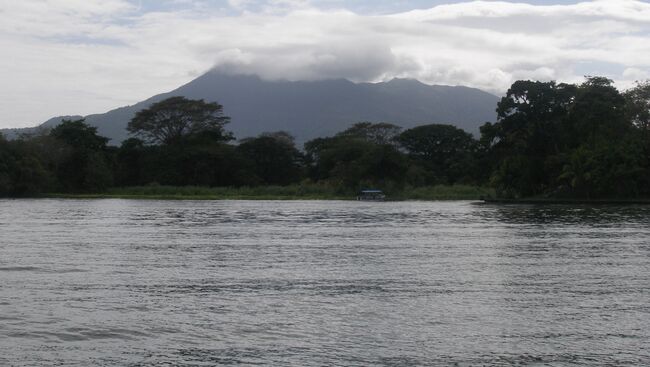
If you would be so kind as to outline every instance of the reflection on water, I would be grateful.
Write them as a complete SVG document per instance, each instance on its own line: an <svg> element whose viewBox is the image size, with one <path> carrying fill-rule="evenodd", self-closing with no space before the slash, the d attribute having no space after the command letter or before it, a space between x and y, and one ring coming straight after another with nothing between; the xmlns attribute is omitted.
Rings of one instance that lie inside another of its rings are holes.
<svg viewBox="0 0 650 367"><path fill-rule="evenodd" d="M23 366L41 365L198 366L219 364L322 365L640 365L650 365L650 207L580 206L496 206L457 202L442 203L276 202L236 202L0 200L0 365Z"/></svg>

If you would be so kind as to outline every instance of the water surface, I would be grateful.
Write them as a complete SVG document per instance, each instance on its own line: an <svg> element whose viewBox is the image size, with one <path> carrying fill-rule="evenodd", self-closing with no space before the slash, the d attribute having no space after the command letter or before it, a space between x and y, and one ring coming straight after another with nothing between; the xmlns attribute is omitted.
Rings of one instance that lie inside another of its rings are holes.
<svg viewBox="0 0 650 367"><path fill-rule="evenodd" d="M584 206L495 206L461 202L419 202L373 203L322 201L297 202L223 201L47 200L0 200L0 366L202 366L220 364L322 366L327 365L425 365L636 366L650 363L650 207Z"/></svg>

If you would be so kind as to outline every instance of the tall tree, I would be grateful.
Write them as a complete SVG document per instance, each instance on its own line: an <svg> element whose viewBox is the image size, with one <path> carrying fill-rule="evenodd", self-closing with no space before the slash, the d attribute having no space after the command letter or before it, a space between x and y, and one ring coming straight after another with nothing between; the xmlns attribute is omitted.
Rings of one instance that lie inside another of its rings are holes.
<svg viewBox="0 0 650 367"><path fill-rule="evenodd" d="M107 154L107 145L108 139L97 134L97 128L88 125L82 120L66 120L50 131L50 136L64 144L66 152L57 168L57 176L62 190L74 192L102 191L111 186L113 182L113 177Z"/></svg>
<svg viewBox="0 0 650 367"><path fill-rule="evenodd" d="M614 140L621 139L629 133L633 126L626 116L626 102L624 97L614 86L612 80L602 77L587 77L587 80L578 87L574 102L567 120L574 127L571 133L574 139L580 140L577 145L588 144L593 148L602 144L607 144Z"/></svg>
<svg viewBox="0 0 650 367"><path fill-rule="evenodd" d="M349 128L337 134L338 137L353 138L364 140L376 144L385 144L390 145L395 143L395 139L400 135L402 128L394 124L383 122L379 123L365 122L357 122Z"/></svg>
<svg viewBox="0 0 650 367"><path fill-rule="evenodd" d="M129 123L126 129L132 134L151 144L163 144L168 145L180 142L185 136L196 134L208 134L214 139L220 141L233 140L232 134L225 131L224 127L231 119L223 114L223 106L216 102L208 103L202 100L192 100L179 96L168 98L152 105L146 109L139 111Z"/></svg>
<svg viewBox="0 0 650 367"><path fill-rule="evenodd" d="M481 147L486 149L494 168L491 180L498 192L513 196L525 196L534 195L544 191L551 185L552 177L557 176L557 172L551 173L549 169L557 170L556 165L548 164L549 158L561 153L568 146L572 144L572 135L567 129L566 121L568 112L573 106L576 93L576 86L551 82L516 81L497 105L497 123L487 124L481 128Z"/></svg>
<svg viewBox="0 0 650 367"><path fill-rule="evenodd" d="M105 148L109 140L108 138L98 135L97 128L86 124L84 119L78 120L63 120L62 123L51 130L50 135L76 149L85 151L88 150L100 150Z"/></svg>
<svg viewBox="0 0 650 367"><path fill-rule="evenodd" d="M478 144L471 135L463 130L451 125L437 124L431 124L417 127L404 131L397 139L403 148L422 165L437 176L439 181L443 181L447 183L454 183L460 179L472 174L474 153Z"/></svg>
<svg viewBox="0 0 650 367"><path fill-rule="evenodd" d="M243 139L236 150L246 159L252 162L253 170L254 174L259 178L261 184L274 185L285 185L299 181L302 176L302 170L303 156L295 147L292 136L284 132L279 132L275 133L264 133L255 138Z"/></svg>
<svg viewBox="0 0 650 367"><path fill-rule="evenodd" d="M152 181L147 182L144 173L144 160L148 152L147 148L141 140L136 138L130 138L124 141L123 141L116 155L116 165L115 176L116 184L120 186L135 186L149 183Z"/></svg>
<svg viewBox="0 0 650 367"><path fill-rule="evenodd" d="M377 186L388 190L400 186L404 183L408 166L406 158L393 144L379 144L372 140L358 135L346 133L327 138L318 138L305 143L305 148L307 160L311 167L311 177L315 180L322 180L329 181L342 188L353 190L357 190L365 186Z"/></svg>
<svg viewBox="0 0 650 367"><path fill-rule="evenodd" d="M636 86L623 93L626 100L626 110L629 120L637 127L647 133L650 133L650 80L643 82L637 82Z"/></svg>

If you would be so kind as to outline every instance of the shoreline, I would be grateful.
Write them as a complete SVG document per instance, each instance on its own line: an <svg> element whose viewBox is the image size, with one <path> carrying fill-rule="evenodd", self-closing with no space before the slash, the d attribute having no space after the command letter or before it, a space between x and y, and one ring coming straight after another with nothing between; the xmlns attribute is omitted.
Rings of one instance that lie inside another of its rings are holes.
<svg viewBox="0 0 650 367"><path fill-rule="evenodd" d="M321 200L354 201L354 198L344 197L326 197L304 196L287 196L265 195L237 195L231 196L227 195L223 196L219 195L167 195L163 194L147 195L133 194L135 195L123 194L46 194L35 198L50 199L114 199L137 200L168 200L172 201L176 200L181 201L185 200L210 201L241 200L258 201L289 201L310 200L317 201Z"/></svg>
<svg viewBox="0 0 650 367"><path fill-rule="evenodd" d="M23 199L55 199L88 200L116 199L131 200L205 201L331 201L357 201L356 196L352 195L304 194L219 194L171 194L159 193L155 194L137 193L87 193L81 194L49 193L31 196L11 197L0 197L0 199L18 200ZM472 201L476 204L487 205L610 205L650 205L650 199L537 199L533 198L525 199L499 199L479 197L472 195L436 195L428 196L399 194L401 195L388 196L384 202L423 201Z"/></svg>
<svg viewBox="0 0 650 367"><path fill-rule="evenodd" d="M650 199L549 199L551 198L537 199L532 198L526 199L488 199L482 198L481 201L485 204L516 205L650 205Z"/></svg>
<svg viewBox="0 0 650 367"><path fill-rule="evenodd" d="M291 196L267 196L263 195L257 196L209 196L199 195L195 196L187 195L124 195L102 194L52 194L33 197L23 197L3 198L6 199L48 199L95 200L110 199L139 200L158 200L181 201L280 201L359 201L354 197L344 196L338 197ZM360 202L393 202L416 201L468 201L481 202L480 198L403 198L388 198L382 201L363 200Z"/></svg>
<svg viewBox="0 0 650 367"><path fill-rule="evenodd" d="M92 199L124 199L147 200L284 200L288 201L305 200L327 200L356 201L357 194L352 191L344 190L331 186L311 184L307 185L240 187L236 188L228 187L167 186L145 186L114 188L109 189L105 192L87 193L47 193L30 196L24 198ZM386 201L444 201L465 200L478 201L483 197L493 194L491 189L476 186L462 185L438 185L433 186L413 188L409 187L398 190L386 190Z"/></svg>

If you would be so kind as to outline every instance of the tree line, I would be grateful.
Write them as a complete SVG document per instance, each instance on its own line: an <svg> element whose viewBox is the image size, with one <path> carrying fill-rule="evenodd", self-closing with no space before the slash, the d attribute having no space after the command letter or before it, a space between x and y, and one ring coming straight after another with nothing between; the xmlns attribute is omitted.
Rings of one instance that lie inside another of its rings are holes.
<svg viewBox="0 0 650 367"><path fill-rule="evenodd" d="M499 197L517 198L536 196L594 198L627 198L650 197L650 84L646 81L623 93L616 89L610 79L589 76L583 84L560 84L552 82L516 81L497 105L497 121L484 123L478 138L451 125L431 124L405 130L391 123L360 122L333 136L313 139L299 149L291 135L285 132L270 132L236 141L226 127L230 121L219 104L173 96L137 113L127 126L132 137L116 148L82 120L63 122L46 133L8 141L0 136L0 196L27 196L42 193L100 193L112 187L157 185L228 187L282 185L311 182L330 185L342 193L352 193L362 188L375 187L390 193L409 187L462 184L494 187Z"/></svg>

